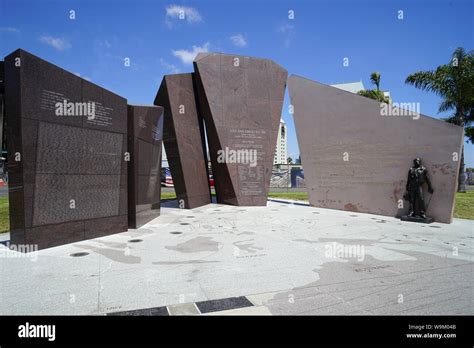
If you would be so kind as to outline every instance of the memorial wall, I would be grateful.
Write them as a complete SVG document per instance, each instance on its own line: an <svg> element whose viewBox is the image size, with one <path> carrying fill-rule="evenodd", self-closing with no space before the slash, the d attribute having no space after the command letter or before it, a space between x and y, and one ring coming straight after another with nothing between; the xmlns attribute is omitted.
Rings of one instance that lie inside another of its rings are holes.
<svg viewBox="0 0 474 348"><path fill-rule="evenodd" d="M294 109L294 120L310 204L317 207L327 208L400 217L408 212L408 202L402 198L406 190L407 174L414 158L421 158L422 164L428 171L434 194L425 192L426 214L439 222L450 223L452 219L461 155L461 148L464 135L463 128L437 119L394 107L388 111L389 105L358 95L297 76L292 75L288 80L289 95Z"/></svg>
<svg viewBox="0 0 474 348"><path fill-rule="evenodd" d="M196 80L195 86L198 99L199 110L205 121L207 138L212 165L217 201L219 203L243 206L259 206L266 205L283 102L287 76L287 71L270 60L251 57L212 53L199 53L194 61Z"/></svg>
<svg viewBox="0 0 474 348"><path fill-rule="evenodd" d="M77 241L98 237L127 230L128 221L127 202L127 166L124 155L127 150L127 103L125 99L37 57L23 50L17 50L5 58L6 104L9 182L10 222L11 227L10 236L12 244L37 244L40 249Z"/></svg>
<svg viewBox="0 0 474 348"><path fill-rule="evenodd" d="M207 156L205 150L205 139L202 119L198 113L193 83L193 73L165 75L153 104L164 106L164 144L167 157L179 206L183 208L194 208L211 203L211 194L209 184L207 165Z"/></svg>
<svg viewBox="0 0 474 348"><path fill-rule="evenodd" d="M161 171L163 124L163 108L156 106L148 106L128 105L128 150L130 154L130 159L128 162L128 178L129 228L137 229L160 215L161 185Z"/></svg>
<svg viewBox="0 0 474 348"><path fill-rule="evenodd" d="M160 215L162 141L165 147L180 208L194 208L211 203L208 162L209 152L218 203L245 206L262 206L266 204L288 72L271 60L215 53L199 53L194 61L194 73L165 75L152 106L127 105L127 100L23 50L19 49L5 58L5 107L8 154L11 244L36 244L40 249L138 228ZM430 176L434 192L427 200L427 213L436 221L449 223L452 219L463 135L463 128L419 114L403 116L395 109L397 115L385 115L379 102L296 76L287 79L310 204L314 206L390 216L400 216L407 213L408 203L403 200L408 171L414 157L420 157Z"/></svg>

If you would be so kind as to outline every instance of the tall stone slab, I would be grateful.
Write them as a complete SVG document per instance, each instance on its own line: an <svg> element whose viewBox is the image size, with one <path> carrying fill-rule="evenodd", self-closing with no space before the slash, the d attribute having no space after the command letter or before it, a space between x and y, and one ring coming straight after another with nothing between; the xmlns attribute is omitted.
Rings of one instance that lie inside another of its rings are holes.
<svg viewBox="0 0 474 348"><path fill-rule="evenodd" d="M5 149L4 144L4 103L5 105L4 98L5 89L4 76L5 76L4 71L4 61L0 61L0 152L4 150ZM3 157L3 152L2 154L1 152L0 157Z"/></svg>
<svg viewBox="0 0 474 348"><path fill-rule="evenodd" d="M5 88L8 150L11 244L35 245L40 249L115 233L127 230L127 166L123 157L127 149L127 104L125 99L37 57L23 50L17 50L5 58ZM67 107L62 111L57 106L61 103Z"/></svg>
<svg viewBox="0 0 474 348"><path fill-rule="evenodd" d="M196 87L199 108L205 120L207 136L218 203L245 206L259 206L266 205L282 107L287 76L287 71L270 60L250 57L212 53L200 53L195 59ZM256 153L256 162L252 159Z"/></svg>
<svg viewBox="0 0 474 348"><path fill-rule="evenodd" d="M452 219L459 167L460 161L453 161L453 153L460 154L463 138L463 128L424 115L398 116L383 116L380 102L296 76L291 76L288 83L291 102L294 108L294 118L307 189L311 206L390 216L400 216L407 213L408 203L403 200L408 172L414 158L420 157L424 166L428 169L435 192L432 196L426 192L427 214L439 222L450 223ZM401 114L402 109L393 108L391 115ZM403 206L399 207L401 201Z"/></svg>
<svg viewBox="0 0 474 348"><path fill-rule="evenodd" d="M130 155L130 159L128 163L128 194L129 228L137 229L160 215L161 181L162 146L163 124L163 108L156 106L148 106L128 105L128 148Z"/></svg>
<svg viewBox="0 0 474 348"><path fill-rule="evenodd" d="M204 132L203 123L197 111L193 82L193 73L165 75L153 104L164 107L163 141L178 202L182 208L194 208L211 203L211 196L209 184L207 165L207 156L205 151Z"/></svg>

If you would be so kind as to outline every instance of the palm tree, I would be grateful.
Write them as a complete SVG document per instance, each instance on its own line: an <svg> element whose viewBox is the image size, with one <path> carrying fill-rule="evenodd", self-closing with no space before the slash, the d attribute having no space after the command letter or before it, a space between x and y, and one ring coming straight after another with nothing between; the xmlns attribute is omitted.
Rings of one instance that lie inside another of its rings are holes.
<svg viewBox="0 0 474 348"><path fill-rule="evenodd" d="M373 72L370 77L371 82L376 85L376 90L379 91L380 91L380 82L381 76L379 72Z"/></svg>
<svg viewBox="0 0 474 348"><path fill-rule="evenodd" d="M473 127L468 126L473 122L474 98L474 51L466 52L463 48L459 47L453 52L451 61L447 64L438 66L435 70L422 71L409 75L405 82L415 87L425 91L433 92L442 98L438 112L454 111L453 115L443 120L464 128L469 141L474 142L474 136ZM458 184L458 192L465 192L464 159L464 145L461 150L461 159Z"/></svg>
<svg viewBox="0 0 474 348"><path fill-rule="evenodd" d="M389 103L389 100L380 89L380 85L381 75L379 72L373 72L370 77L371 82L376 86L376 89L362 90L358 92L357 93L357 94L376 100L380 102Z"/></svg>

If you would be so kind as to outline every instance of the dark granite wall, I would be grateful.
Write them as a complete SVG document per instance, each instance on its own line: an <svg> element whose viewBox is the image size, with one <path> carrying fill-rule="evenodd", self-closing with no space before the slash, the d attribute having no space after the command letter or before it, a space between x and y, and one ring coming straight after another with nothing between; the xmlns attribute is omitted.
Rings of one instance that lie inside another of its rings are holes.
<svg viewBox="0 0 474 348"><path fill-rule="evenodd" d="M18 50L6 57L5 64L7 136L8 144L11 244L37 244L40 249L119 232L127 230L127 165L123 158L127 148L127 104L125 99L37 57L23 50ZM55 103L67 101L94 105L94 114L79 116L67 116L57 116Z"/></svg>
<svg viewBox="0 0 474 348"><path fill-rule="evenodd" d="M5 132L4 125L5 120L4 115L4 93L5 89L4 78L4 61L0 61L0 150L4 150L7 146L4 146L4 130Z"/></svg>
<svg viewBox="0 0 474 348"><path fill-rule="evenodd" d="M198 96L200 111L205 120L208 141L218 203L248 206L266 205L283 102L287 76L287 71L270 60L251 57L211 53L201 53L193 60L196 77L196 92ZM224 151L229 156L220 156L219 151ZM242 156L237 153L243 149ZM245 151L252 150L245 156ZM252 162L246 160L252 157ZM235 161L231 157L235 154Z"/></svg>
<svg viewBox="0 0 474 348"><path fill-rule="evenodd" d="M164 107L164 122L163 139L166 153L178 201L184 203L183 208L194 208L211 203L210 191L208 177L206 156L203 147L203 137L202 120L198 114L196 106L196 100L193 85L193 73L184 74L165 75L153 104Z"/></svg>
<svg viewBox="0 0 474 348"><path fill-rule="evenodd" d="M129 189L128 193L129 209L129 228L138 228L160 215L161 181L162 141L163 133L163 108L156 106L144 106L128 105L128 148L131 155L131 159L128 164L128 175Z"/></svg>

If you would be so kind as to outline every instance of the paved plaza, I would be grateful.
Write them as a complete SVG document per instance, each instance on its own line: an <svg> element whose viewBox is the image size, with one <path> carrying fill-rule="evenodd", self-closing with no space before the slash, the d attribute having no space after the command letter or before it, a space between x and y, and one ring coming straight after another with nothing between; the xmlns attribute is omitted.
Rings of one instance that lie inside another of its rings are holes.
<svg viewBox="0 0 474 348"><path fill-rule="evenodd" d="M474 314L473 269L474 221L455 219L452 224L433 223L429 225L405 222L390 217L309 207L305 204L281 200L269 200L267 207L242 207L212 204L191 210L177 209L172 201L162 205L161 216L139 229L26 254L8 250L4 245L0 245L0 315L56 314L101 315L110 314L161 315L197 314L302 315L426 315Z"/></svg>

